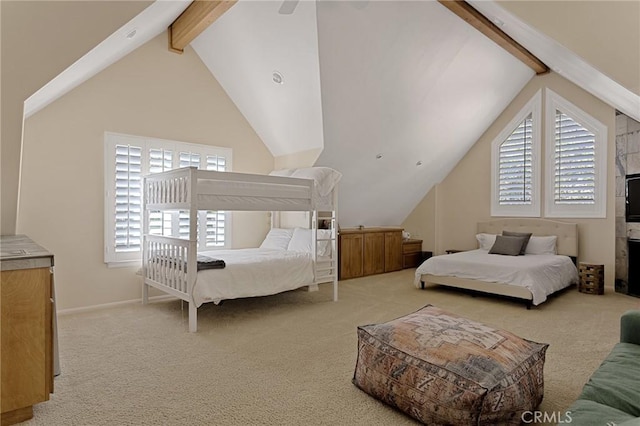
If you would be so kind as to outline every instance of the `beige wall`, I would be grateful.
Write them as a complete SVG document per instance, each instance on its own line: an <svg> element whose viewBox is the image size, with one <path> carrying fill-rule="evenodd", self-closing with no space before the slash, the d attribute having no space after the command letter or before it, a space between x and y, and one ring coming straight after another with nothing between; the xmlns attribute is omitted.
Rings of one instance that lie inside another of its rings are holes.
<svg viewBox="0 0 640 426"><path fill-rule="evenodd" d="M1 55L2 59L0 144L1 148L1 183L0 234L14 234L15 226L23 114L23 102L32 94L153 2L147 1L16 1L1 0L0 7L2 11L0 29L2 40Z"/></svg>
<svg viewBox="0 0 640 426"><path fill-rule="evenodd" d="M437 215L436 207L437 203L438 187L435 186L416 207L405 220L402 225L405 231L410 232L411 238L422 239L423 241L422 246L423 250L435 253L436 251L437 227L436 229Z"/></svg>
<svg viewBox="0 0 640 426"><path fill-rule="evenodd" d="M406 220L403 226L409 230L418 229L435 240L432 247L425 242L425 249L441 254L448 249L474 249L477 245L475 239L477 221L490 220L491 166L491 142L539 89L547 87L574 104L603 123L608 127L607 174L607 217L603 219L558 219L564 221L579 223L579 260L605 264L606 286L613 288L614 284L615 244L615 216L614 212L615 196L614 180L615 170L615 110L555 73L546 75L534 77L444 180L431 191ZM544 201L544 180L542 190ZM542 158L544 162L544 144Z"/></svg>
<svg viewBox="0 0 640 426"><path fill-rule="evenodd" d="M538 1L517 1L509 0L498 2L502 7L574 52L596 68L633 92L640 95L640 1Z"/></svg>
<svg viewBox="0 0 640 426"><path fill-rule="evenodd" d="M28 119L25 124L21 188L17 230L29 236L54 253L58 309L68 309L140 298L140 277L135 275L136 268L107 268L103 261L104 174L103 167L104 131L228 147L233 148L233 171L267 173L273 169L274 159L218 83L190 47L181 56L167 51L166 34L162 34ZM264 213L242 213L233 216L233 242L235 247L257 246L268 230L268 215Z"/></svg>

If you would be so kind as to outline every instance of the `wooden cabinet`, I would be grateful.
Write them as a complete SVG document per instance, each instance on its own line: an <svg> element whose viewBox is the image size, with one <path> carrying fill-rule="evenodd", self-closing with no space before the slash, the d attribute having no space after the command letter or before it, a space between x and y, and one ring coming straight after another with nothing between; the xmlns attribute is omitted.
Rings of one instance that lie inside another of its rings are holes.
<svg viewBox="0 0 640 426"><path fill-rule="evenodd" d="M2 255L0 259L0 303L1 313L0 334L1 390L2 398L0 404L2 426L25 421L33 416L33 405L48 400L53 390L53 337L52 276L53 256L23 236L2 237Z"/></svg>
<svg viewBox="0 0 640 426"><path fill-rule="evenodd" d="M364 234L360 233L341 235L339 235L339 275L340 279L346 279L363 276L364 274L363 258L364 250Z"/></svg>
<svg viewBox="0 0 640 426"><path fill-rule="evenodd" d="M383 273L385 272L385 250L386 246L385 233L379 232L364 233L364 250L363 271L364 275L369 275Z"/></svg>
<svg viewBox="0 0 640 426"><path fill-rule="evenodd" d="M341 229L339 236L339 279L346 279L394 271L402 269L402 228L364 228L362 229Z"/></svg>
<svg viewBox="0 0 640 426"><path fill-rule="evenodd" d="M402 269L403 258L402 247L402 230L399 232L394 231L392 232L385 232L385 272L397 271Z"/></svg>

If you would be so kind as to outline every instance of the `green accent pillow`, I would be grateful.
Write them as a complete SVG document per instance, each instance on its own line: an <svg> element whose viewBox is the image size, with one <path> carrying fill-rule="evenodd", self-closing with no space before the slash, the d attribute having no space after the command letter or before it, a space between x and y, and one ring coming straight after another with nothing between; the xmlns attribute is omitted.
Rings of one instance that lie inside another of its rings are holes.
<svg viewBox="0 0 640 426"><path fill-rule="evenodd" d="M494 244L490 250L489 249L489 254L495 254L516 256L520 255L521 250L523 245L525 241L525 237L508 236L498 235Z"/></svg>
<svg viewBox="0 0 640 426"><path fill-rule="evenodd" d="M524 255L528 243L532 235L532 233L523 233L519 232L505 231L503 229L502 235L505 236L511 236L522 237L526 238L521 248L519 255Z"/></svg>

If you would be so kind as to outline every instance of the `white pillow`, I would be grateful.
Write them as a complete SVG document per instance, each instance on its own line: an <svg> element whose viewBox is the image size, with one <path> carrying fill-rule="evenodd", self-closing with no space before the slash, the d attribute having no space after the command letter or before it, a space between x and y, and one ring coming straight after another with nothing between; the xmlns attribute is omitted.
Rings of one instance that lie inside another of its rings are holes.
<svg viewBox="0 0 640 426"><path fill-rule="evenodd" d="M315 185L318 192L323 197L329 194L342 177L341 173L333 169L326 167L312 167L310 168L300 168L294 171L291 177L308 179L312 179L315 181Z"/></svg>
<svg viewBox="0 0 640 426"><path fill-rule="evenodd" d="M479 246L479 248L488 251L491 249L495 242L497 235L495 234L480 233L476 235L476 236Z"/></svg>
<svg viewBox="0 0 640 426"><path fill-rule="evenodd" d="M279 228L272 228L269 232L260 246L260 248L269 248L274 249L287 250L288 247L293 235L294 231L293 229Z"/></svg>
<svg viewBox="0 0 640 426"><path fill-rule="evenodd" d="M278 176L287 177L292 176L296 169L282 169L280 170L275 170L269 173L269 175L274 176Z"/></svg>
<svg viewBox="0 0 640 426"><path fill-rule="evenodd" d="M311 253L311 242L312 238L311 229L299 228L294 228L293 235L288 245L287 250L292 251L299 251L309 253Z"/></svg>
<svg viewBox="0 0 640 426"><path fill-rule="evenodd" d="M305 228L295 228L290 243L289 241L288 251L299 251L308 253L312 253L312 230ZM318 241L317 254L319 256L328 256L331 252L331 248L330 241ZM330 238L331 234L331 230L318 230L318 239L323 239Z"/></svg>
<svg viewBox="0 0 640 426"><path fill-rule="evenodd" d="M557 254L556 246L557 240L557 236L542 236L540 237L532 236L529 241L526 247L525 254L533 254L538 255L549 254L553 255Z"/></svg>

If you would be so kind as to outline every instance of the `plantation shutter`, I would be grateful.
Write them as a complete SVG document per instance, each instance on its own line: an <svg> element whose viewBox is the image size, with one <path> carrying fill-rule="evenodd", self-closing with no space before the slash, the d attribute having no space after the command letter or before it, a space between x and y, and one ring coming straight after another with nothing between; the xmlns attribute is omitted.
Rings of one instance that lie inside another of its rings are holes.
<svg viewBox="0 0 640 426"><path fill-rule="evenodd" d="M206 237L205 244L206 247L223 247L225 244L225 221L226 215L224 211L207 211L205 220L206 226L205 233ZM206 155L206 169L216 171L226 171L226 160L224 157L216 155Z"/></svg>
<svg viewBox="0 0 640 426"><path fill-rule="evenodd" d="M532 129L533 123L532 114L529 114L520 124L510 136L500 145L499 152L499 164L498 201L500 205L520 205L532 203L533 184L532 177Z"/></svg>
<svg viewBox="0 0 640 426"><path fill-rule="evenodd" d="M596 194L595 135L573 119L559 110L556 110L555 131L555 170L554 199L556 204L595 204Z"/></svg>
<svg viewBox="0 0 640 426"><path fill-rule="evenodd" d="M149 173L157 173L170 170L172 169L173 159L173 154L171 150L159 148L151 148L149 151ZM163 235L171 235L172 219L173 215L168 212L150 212L149 219L150 234Z"/></svg>
<svg viewBox="0 0 640 426"><path fill-rule="evenodd" d="M207 211L198 213L198 227L200 228L198 234L198 243L200 248L215 247L223 247L225 244L225 223L226 215L224 211ZM185 152L180 152L179 157L179 167L192 167L205 168L206 170L221 171L226 171L226 160L223 156L213 155L208 155L203 158L199 153ZM181 211L179 214L179 235L184 238L189 238L189 217L187 212ZM201 235L205 236L202 242Z"/></svg>
<svg viewBox="0 0 640 426"><path fill-rule="evenodd" d="M118 144L115 147L115 184L114 245L115 252L131 252L140 251L141 247L141 194L142 172L142 148L138 146Z"/></svg>
<svg viewBox="0 0 640 426"><path fill-rule="evenodd" d="M194 166L200 169L226 171L230 166L232 155L232 149L186 143L105 132L105 172L104 259L107 264L122 264L139 261L142 250L143 223L142 208L142 184L144 175L168 171L179 167ZM225 237L226 213L222 212L210 212L200 211L198 215L198 240L199 249L210 247L223 247L229 243ZM149 212L149 230L150 234L189 238L189 218L184 212L170 211Z"/></svg>
<svg viewBox="0 0 640 426"><path fill-rule="evenodd" d="M195 167L200 169L200 160L201 156L197 153L187 152L179 152L179 167ZM189 215L187 211L179 211L179 236L182 238L189 238ZM197 220L199 226L202 216L199 212ZM197 240L200 241L200 233L198 233Z"/></svg>

